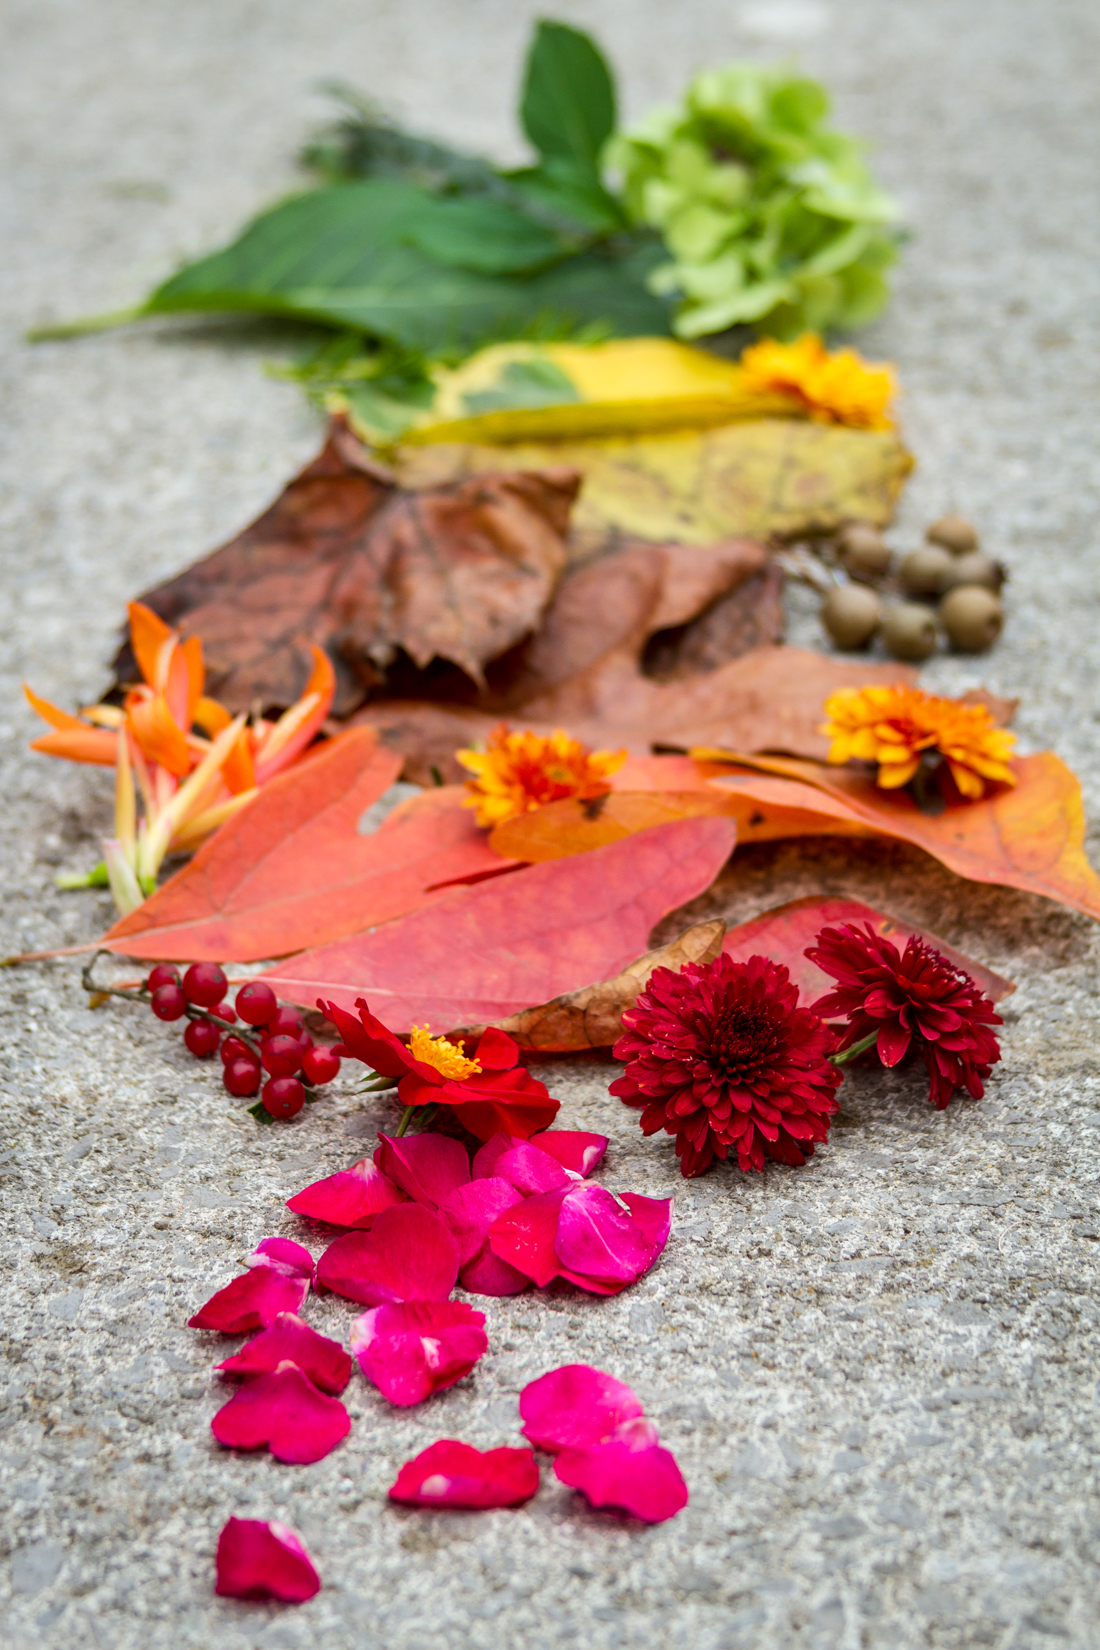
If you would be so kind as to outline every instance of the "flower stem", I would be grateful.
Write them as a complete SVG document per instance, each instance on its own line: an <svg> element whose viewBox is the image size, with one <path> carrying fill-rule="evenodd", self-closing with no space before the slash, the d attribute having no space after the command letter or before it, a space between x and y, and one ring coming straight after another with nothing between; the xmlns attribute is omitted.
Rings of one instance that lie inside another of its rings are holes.
<svg viewBox="0 0 1100 1650"><path fill-rule="evenodd" d="M395 1138L399 1138L404 1136L412 1120L416 1107L412 1105L408 1105L404 1110L403 1114L396 1132Z"/></svg>
<svg viewBox="0 0 1100 1650"><path fill-rule="evenodd" d="M867 1036L849 1047L828 1057L834 1065L841 1066L849 1062L868 1049L877 1039L879 1031L875 1030Z"/></svg>

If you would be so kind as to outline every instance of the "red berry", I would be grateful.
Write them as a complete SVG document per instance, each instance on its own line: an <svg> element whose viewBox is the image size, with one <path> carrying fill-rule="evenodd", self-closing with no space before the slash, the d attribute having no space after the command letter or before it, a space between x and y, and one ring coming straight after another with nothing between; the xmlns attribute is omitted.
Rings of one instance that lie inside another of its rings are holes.
<svg viewBox="0 0 1100 1650"><path fill-rule="evenodd" d="M145 982L147 989L151 992L166 984L180 985L180 976L178 971L174 966L167 964L159 964L152 969Z"/></svg>
<svg viewBox="0 0 1100 1650"><path fill-rule="evenodd" d="M180 985L168 982L156 988L152 993L151 1005L154 1015L164 1021L175 1021L182 1017L186 1010L187 1000Z"/></svg>
<svg viewBox="0 0 1100 1650"><path fill-rule="evenodd" d="M189 1051L198 1058L207 1058L217 1050L221 1034L217 1027L207 1020L191 1020L184 1033L184 1042Z"/></svg>
<svg viewBox="0 0 1100 1650"><path fill-rule="evenodd" d="M226 993L228 982L223 970L216 963L198 962L188 968L183 979L183 990L188 1000L198 1007L211 1007L221 1002Z"/></svg>
<svg viewBox="0 0 1100 1650"><path fill-rule="evenodd" d="M276 1014L278 1006L274 992L265 982L254 981L246 984L239 989L235 997L236 1012L245 1023L255 1026L266 1025Z"/></svg>
<svg viewBox="0 0 1100 1650"><path fill-rule="evenodd" d="M269 1035L276 1035L280 1034L299 1038L303 1032L304 1024L301 1016L291 1006L281 1006L271 1018L266 1022Z"/></svg>
<svg viewBox="0 0 1100 1650"><path fill-rule="evenodd" d="M331 1046L313 1046L306 1050L302 1059L303 1074L311 1085L320 1085L330 1082L339 1072L341 1064L340 1056Z"/></svg>
<svg viewBox="0 0 1100 1650"><path fill-rule="evenodd" d="M209 1010L212 1016L228 1025L236 1022L238 1016L233 1006L223 1000Z"/></svg>
<svg viewBox="0 0 1100 1650"><path fill-rule="evenodd" d="M254 1065L258 1064L258 1059L252 1048L239 1036L231 1034L225 1038L221 1048L221 1057L224 1065L229 1066L234 1060L243 1059L247 1060Z"/></svg>
<svg viewBox="0 0 1100 1650"><path fill-rule="evenodd" d="M252 1097L258 1092L261 1082L261 1070L254 1060L235 1059L224 1068L223 1079L225 1087L230 1094L239 1097Z"/></svg>
<svg viewBox="0 0 1100 1650"><path fill-rule="evenodd" d="M302 1085L296 1078L289 1076L279 1076L271 1079L263 1086L262 1097L264 1108L274 1117L284 1119L292 1118L301 1110L304 1103L304 1090Z"/></svg>
<svg viewBox="0 0 1100 1650"><path fill-rule="evenodd" d="M291 1078L300 1070L302 1062L302 1048L295 1038L283 1035L265 1039L261 1051L261 1060L264 1067L273 1078Z"/></svg>

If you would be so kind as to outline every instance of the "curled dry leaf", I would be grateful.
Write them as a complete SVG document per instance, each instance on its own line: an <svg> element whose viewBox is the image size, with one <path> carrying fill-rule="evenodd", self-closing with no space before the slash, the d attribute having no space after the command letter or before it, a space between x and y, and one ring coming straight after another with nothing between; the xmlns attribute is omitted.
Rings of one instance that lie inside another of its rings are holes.
<svg viewBox="0 0 1100 1650"><path fill-rule="evenodd" d="M511 1016L498 1023L523 1047L551 1053L611 1046L622 1033L621 1012L632 1005L657 966L678 969L686 962L703 963L712 961L721 949L726 924L720 918L694 925L669 944L647 952L626 969L608 980L562 995L545 1004Z"/></svg>
<svg viewBox="0 0 1100 1650"><path fill-rule="evenodd" d="M422 670L436 659L449 661L479 683L486 665L534 630L566 564L565 532L579 480L573 472L485 474L421 490L402 490L337 418L321 453L260 518L231 541L172 580L142 595L142 602L186 634L202 637L212 693L232 710L293 703L308 674L310 643L327 650L338 669L335 715L348 715L380 684L400 649ZM131 663L125 648L115 664L124 679Z"/></svg>

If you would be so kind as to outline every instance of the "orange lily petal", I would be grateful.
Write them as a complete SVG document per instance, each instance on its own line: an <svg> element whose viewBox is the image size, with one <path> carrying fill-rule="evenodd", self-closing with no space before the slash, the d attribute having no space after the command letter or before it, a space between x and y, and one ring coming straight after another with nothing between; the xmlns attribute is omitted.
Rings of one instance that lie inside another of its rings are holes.
<svg viewBox="0 0 1100 1650"><path fill-rule="evenodd" d="M244 727L222 767L222 777L229 790L236 796L256 788L256 778L252 752L248 729Z"/></svg>
<svg viewBox="0 0 1100 1650"><path fill-rule="evenodd" d="M223 705L211 698L202 695L197 702L192 720L212 738L229 726L232 717Z"/></svg>
<svg viewBox="0 0 1100 1650"><path fill-rule="evenodd" d="M311 649L314 661L313 670L302 695L277 721L256 753L256 782L261 785L289 766L315 737L329 713L335 694L336 680L331 661L323 650L315 646Z"/></svg>
<svg viewBox="0 0 1100 1650"><path fill-rule="evenodd" d="M83 729L86 725L77 717L63 710L36 694L25 682L23 686L26 698L36 713L57 730L72 730Z"/></svg>
<svg viewBox="0 0 1100 1650"><path fill-rule="evenodd" d="M142 602L133 601L128 606L131 646L143 679L151 686L156 685L157 669L160 651L165 641L171 639L174 634L170 627Z"/></svg>
<svg viewBox="0 0 1100 1650"><path fill-rule="evenodd" d="M158 694L140 703L133 704L128 713L128 723L136 743L146 757L180 779L189 773L192 764L191 753L186 737L172 716L167 700L163 694Z"/></svg>
<svg viewBox="0 0 1100 1650"><path fill-rule="evenodd" d="M91 728L78 724L43 736L31 742L29 749L39 752L76 761L115 767L118 735L107 730Z"/></svg>
<svg viewBox="0 0 1100 1650"><path fill-rule="evenodd" d="M197 709L202 699L202 694L205 678L205 673L201 638L195 635L182 642L180 650L186 665L188 680L188 687L184 726L185 730L189 731L194 723Z"/></svg>

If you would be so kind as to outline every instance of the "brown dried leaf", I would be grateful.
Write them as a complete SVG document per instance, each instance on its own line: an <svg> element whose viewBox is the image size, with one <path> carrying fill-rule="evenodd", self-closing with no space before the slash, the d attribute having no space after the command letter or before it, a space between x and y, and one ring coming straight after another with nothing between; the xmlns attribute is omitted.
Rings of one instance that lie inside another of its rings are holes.
<svg viewBox="0 0 1100 1650"><path fill-rule="evenodd" d="M566 994L497 1022L521 1047L548 1052L563 1052L611 1046L622 1032L622 1011L631 1007L657 967L678 969L688 962L703 963L713 961L721 951L726 925L722 919L713 919L693 926L668 945L645 953L617 976Z"/></svg>
<svg viewBox="0 0 1100 1650"><path fill-rule="evenodd" d="M163 618L203 640L210 692L233 710L293 703L309 673L311 643L327 649L339 670L335 715L346 716L378 685L401 650L422 670L434 659L450 661L479 684L486 664L534 631L567 563L565 533L579 478L572 472L485 474L417 492L402 491L337 420L321 453L260 518L224 547L140 598ZM129 661L121 653L116 667L125 676Z"/></svg>

